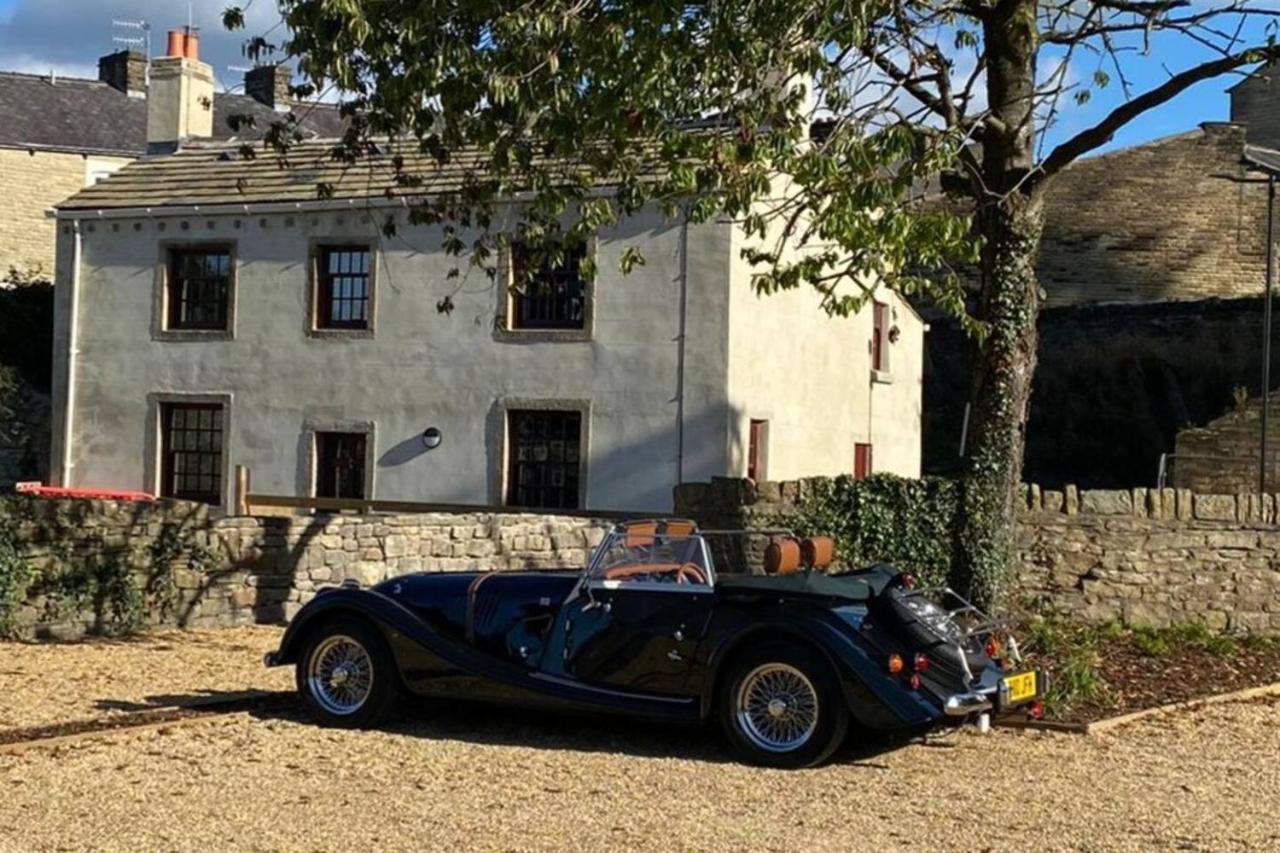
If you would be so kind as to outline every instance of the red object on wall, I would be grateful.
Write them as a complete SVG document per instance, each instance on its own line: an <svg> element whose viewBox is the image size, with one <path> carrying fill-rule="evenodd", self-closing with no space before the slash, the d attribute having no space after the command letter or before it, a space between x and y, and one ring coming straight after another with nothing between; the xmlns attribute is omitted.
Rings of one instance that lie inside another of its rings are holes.
<svg viewBox="0 0 1280 853"><path fill-rule="evenodd" d="M155 495L139 491L85 488L72 488L49 486L32 482L20 482L14 487L17 493L49 498L94 499L146 502L155 502Z"/></svg>
<svg viewBox="0 0 1280 853"><path fill-rule="evenodd" d="M855 443L854 475L855 479L864 479L872 473L872 445L869 443Z"/></svg>

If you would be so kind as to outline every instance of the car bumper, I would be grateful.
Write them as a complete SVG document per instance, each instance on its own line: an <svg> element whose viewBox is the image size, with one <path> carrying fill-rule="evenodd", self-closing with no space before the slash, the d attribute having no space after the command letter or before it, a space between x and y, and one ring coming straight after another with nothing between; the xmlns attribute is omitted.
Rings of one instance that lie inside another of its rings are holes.
<svg viewBox="0 0 1280 853"><path fill-rule="evenodd" d="M943 707L944 712L947 716L962 717L977 713L989 711L994 707L994 691L989 691L960 693L951 695L944 700Z"/></svg>

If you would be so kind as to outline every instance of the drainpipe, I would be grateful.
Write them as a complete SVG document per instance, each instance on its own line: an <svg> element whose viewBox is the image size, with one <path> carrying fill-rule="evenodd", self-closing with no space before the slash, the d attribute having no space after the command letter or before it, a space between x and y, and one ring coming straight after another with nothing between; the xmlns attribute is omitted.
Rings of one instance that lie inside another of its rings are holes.
<svg viewBox="0 0 1280 853"><path fill-rule="evenodd" d="M1272 171L1268 176L1267 242L1263 337L1262 392L1261 402L1259 468L1259 495L1267 491L1267 469L1268 417L1270 386L1270 373L1272 322L1272 304L1275 274L1275 256L1276 224L1275 219L1276 175Z"/></svg>
<svg viewBox="0 0 1280 853"><path fill-rule="evenodd" d="M676 402L677 434L677 469L676 486L684 482L683 466L684 446L684 404L686 336L688 281L688 242L689 218L687 209L684 209L680 247L680 270L679 274L680 294L678 329Z"/></svg>
<svg viewBox="0 0 1280 853"><path fill-rule="evenodd" d="M71 267L68 285L68 328L67 369L63 413L60 483L63 487L71 487L72 448L78 351L78 295L81 271L82 242L81 221L77 219L71 222L73 237Z"/></svg>

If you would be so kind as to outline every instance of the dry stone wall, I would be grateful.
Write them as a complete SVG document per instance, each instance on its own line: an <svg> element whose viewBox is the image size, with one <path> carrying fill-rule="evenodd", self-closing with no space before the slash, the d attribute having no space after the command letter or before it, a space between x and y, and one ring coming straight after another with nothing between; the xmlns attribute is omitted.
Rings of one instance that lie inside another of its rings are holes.
<svg viewBox="0 0 1280 853"><path fill-rule="evenodd" d="M1193 622L1236 633L1280 632L1280 494L1199 494L1183 489L1079 490L1072 485L1060 490L1044 490L1035 485L1024 487L1016 532L1016 593L1019 604L1039 612L1056 611L1092 620L1117 620L1134 625L1164 626ZM795 509L823 478L780 483L718 478L708 483L685 484L676 490L676 512L695 518L704 526L735 527L777 523ZM747 561L760 559L762 547L748 548Z"/></svg>
<svg viewBox="0 0 1280 853"><path fill-rule="evenodd" d="M180 502L126 503L107 501L55 501L15 497L0 499L0 512L14 521L18 551L31 581L12 612L10 632L28 638L68 638L141 626L213 627L286 621L322 587L352 579L366 586L413 571L580 567L613 521L607 519L514 513L210 518L206 506ZM136 625L126 625L113 598L123 584L131 607Z"/></svg>

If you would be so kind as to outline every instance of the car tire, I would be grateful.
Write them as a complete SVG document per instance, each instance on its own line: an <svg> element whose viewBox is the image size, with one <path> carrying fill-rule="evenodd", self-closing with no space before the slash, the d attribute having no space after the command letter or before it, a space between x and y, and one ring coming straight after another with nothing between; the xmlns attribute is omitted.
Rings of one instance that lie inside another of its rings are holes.
<svg viewBox="0 0 1280 853"><path fill-rule="evenodd" d="M347 728L367 728L376 726L388 718L400 691L400 678L395 662L381 633L365 620L351 616L338 616L325 621L310 632L295 669L295 675L298 692L311 715L324 725Z"/></svg>
<svg viewBox="0 0 1280 853"><path fill-rule="evenodd" d="M804 768L826 761L844 741L849 727L849 713L838 678L826 658L816 650L795 642L775 641L752 648L734 657L727 665L718 704L721 723L736 751L750 763L777 768Z"/></svg>

